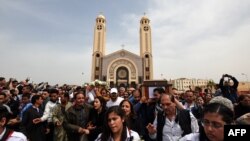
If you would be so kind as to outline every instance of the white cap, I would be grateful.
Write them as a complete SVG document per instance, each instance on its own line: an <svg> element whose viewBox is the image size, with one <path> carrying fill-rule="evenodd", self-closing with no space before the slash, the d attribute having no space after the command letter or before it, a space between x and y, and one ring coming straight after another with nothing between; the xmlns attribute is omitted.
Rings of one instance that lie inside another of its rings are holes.
<svg viewBox="0 0 250 141"><path fill-rule="evenodd" d="M227 107L233 111L234 111L234 106L230 100L222 96L217 96L213 98L208 102L211 103L218 103L223 105Z"/></svg>
<svg viewBox="0 0 250 141"><path fill-rule="evenodd" d="M118 92L117 88L112 88L110 92L111 94L114 93L118 93Z"/></svg>

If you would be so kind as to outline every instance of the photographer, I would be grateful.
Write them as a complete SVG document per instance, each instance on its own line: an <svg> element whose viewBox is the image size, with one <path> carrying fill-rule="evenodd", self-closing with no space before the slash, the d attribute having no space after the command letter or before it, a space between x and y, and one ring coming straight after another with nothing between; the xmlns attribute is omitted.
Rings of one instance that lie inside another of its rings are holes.
<svg viewBox="0 0 250 141"><path fill-rule="evenodd" d="M226 74L224 74L220 80L219 86L222 92L222 96L227 98L233 102L231 103L236 103L238 97L237 94L237 88L239 83L236 78L230 75ZM225 79L226 77L227 79L227 80Z"/></svg>

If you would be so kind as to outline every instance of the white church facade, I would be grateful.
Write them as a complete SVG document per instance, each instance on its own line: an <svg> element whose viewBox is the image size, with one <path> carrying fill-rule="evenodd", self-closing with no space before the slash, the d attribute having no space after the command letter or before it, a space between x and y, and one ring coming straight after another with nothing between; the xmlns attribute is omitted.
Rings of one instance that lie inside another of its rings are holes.
<svg viewBox="0 0 250 141"><path fill-rule="evenodd" d="M94 41L93 46L92 61L91 80L93 81L97 79L108 82L111 87L115 86L119 87L121 86L126 87L131 86L135 87L137 84L141 84L145 80L152 80L153 78L152 42L151 37L151 33L150 20L145 16L142 17L140 21L139 31L140 41L140 55L135 54L124 49L119 50L115 52L108 54L105 53L106 45L106 20L103 15L99 15L96 19L94 30Z"/></svg>

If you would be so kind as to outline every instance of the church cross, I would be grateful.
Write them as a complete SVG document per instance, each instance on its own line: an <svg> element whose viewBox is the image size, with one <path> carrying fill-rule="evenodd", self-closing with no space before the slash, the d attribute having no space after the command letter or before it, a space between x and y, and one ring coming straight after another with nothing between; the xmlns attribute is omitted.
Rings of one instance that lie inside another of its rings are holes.
<svg viewBox="0 0 250 141"><path fill-rule="evenodd" d="M125 46L125 45L123 43L121 46L123 50Z"/></svg>

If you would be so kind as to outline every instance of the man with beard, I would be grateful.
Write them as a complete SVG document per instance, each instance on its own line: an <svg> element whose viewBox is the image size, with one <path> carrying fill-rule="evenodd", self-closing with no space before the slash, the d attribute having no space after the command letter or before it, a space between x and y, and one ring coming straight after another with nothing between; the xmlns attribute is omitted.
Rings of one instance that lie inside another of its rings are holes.
<svg viewBox="0 0 250 141"><path fill-rule="evenodd" d="M118 106L121 102L123 99L123 98L118 96L118 92L117 88L112 88L110 92L110 100L107 102L107 106L108 108L112 106Z"/></svg>
<svg viewBox="0 0 250 141"><path fill-rule="evenodd" d="M133 104L133 106L135 111L137 114L140 109L142 104L144 104L148 101L147 100L145 96L142 96L141 92L138 88L137 90L133 90L131 99L128 100Z"/></svg>
<svg viewBox="0 0 250 141"><path fill-rule="evenodd" d="M43 91L42 89L42 94L43 102L41 106L41 108L44 112L45 108L45 107L48 102L49 100L50 102L49 90L48 89L44 89Z"/></svg>
<svg viewBox="0 0 250 141"><path fill-rule="evenodd" d="M132 87L129 87L127 90L128 96L129 101L133 96L132 92L136 89Z"/></svg>
<svg viewBox="0 0 250 141"><path fill-rule="evenodd" d="M194 97L195 97L193 92L189 90L187 90L185 94L185 101L183 103L184 108L188 110L190 110L195 107L196 107L195 101Z"/></svg>
<svg viewBox="0 0 250 141"><path fill-rule="evenodd" d="M31 97L32 92L33 88L34 87L30 84L21 84L17 86L17 88L19 92L17 96L19 100L21 100L23 95L29 95Z"/></svg>
<svg viewBox="0 0 250 141"><path fill-rule="evenodd" d="M54 141L67 141L67 136L66 132L63 127L63 125L62 127L64 121L65 121L66 112L72 105L71 101L70 103L69 100L69 94L67 93L63 93L60 98L61 98L61 104L59 104L54 108L52 112L52 116L53 122L55 126L54 135Z"/></svg>

